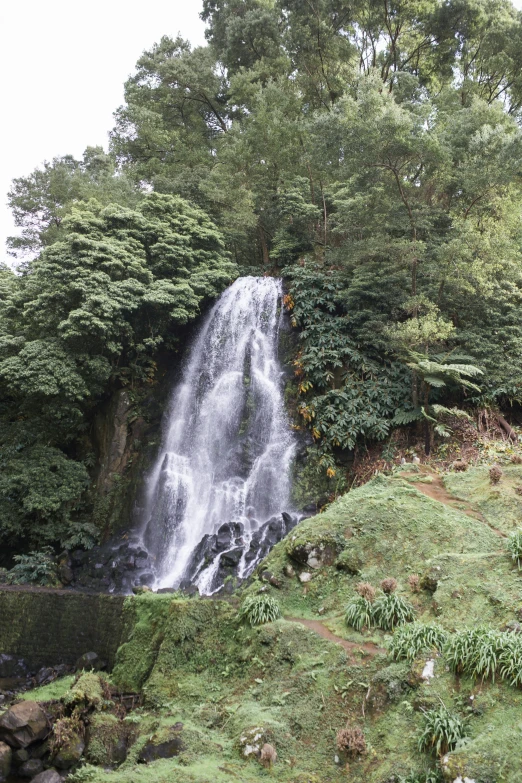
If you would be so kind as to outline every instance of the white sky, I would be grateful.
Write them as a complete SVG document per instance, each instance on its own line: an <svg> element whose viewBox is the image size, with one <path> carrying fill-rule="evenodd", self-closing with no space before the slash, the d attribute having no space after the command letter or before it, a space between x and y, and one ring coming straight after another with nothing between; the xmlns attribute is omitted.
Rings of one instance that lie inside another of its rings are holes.
<svg viewBox="0 0 522 783"><path fill-rule="evenodd" d="M28 174L44 161L69 153L79 158L87 145L107 145L108 132L113 126L112 112L123 102L123 83L134 70L134 66L141 53L164 35L176 36L178 32L195 45L204 44L204 26L199 17L202 6L201 0L147 0L139 3L134 0L91 0L84 2L69 0L4 0L0 5L0 72L4 74L2 88L3 120L1 125L0 166L0 261L9 261L5 249L5 239L16 232L6 202L11 179Z"/></svg>
<svg viewBox="0 0 522 783"><path fill-rule="evenodd" d="M5 250L5 237L16 232L5 202L12 178L27 175L44 161L69 153L79 158L87 145L107 145L107 135L113 124L112 112L123 102L123 82L133 72L135 63L142 52L165 35L175 36L178 32L196 45L204 43L204 26L199 17L202 0L149 0L139 4L134 0L91 0L82 3L72 0L3 0L0 10L0 72L4 74L2 89L4 119L1 127L0 166L0 261L8 260ZM514 0L514 5L522 9L522 0Z"/></svg>

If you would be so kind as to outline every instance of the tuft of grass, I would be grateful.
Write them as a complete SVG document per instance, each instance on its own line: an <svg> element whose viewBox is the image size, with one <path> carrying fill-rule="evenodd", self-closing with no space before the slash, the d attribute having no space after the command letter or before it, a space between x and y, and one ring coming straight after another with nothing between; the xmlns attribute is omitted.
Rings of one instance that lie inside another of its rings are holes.
<svg viewBox="0 0 522 783"><path fill-rule="evenodd" d="M281 616L281 612L278 602L271 596L265 593L257 595L250 595L246 597L241 606L238 614L239 620L246 620L252 626L259 625L274 621Z"/></svg>
<svg viewBox="0 0 522 783"><path fill-rule="evenodd" d="M448 634L442 627L437 624L427 624L415 622L398 628L395 632L389 648L391 656L396 660L405 659L411 662L415 660L421 653L428 653L434 650L441 651L448 638Z"/></svg>
<svg viewBox="0 0 522 783"><path fill-rule="evenodd" d="M458 742L466 736L466 731L464 722L458 715L450 712L443 703L437 708L424 712L424 724L423 729L418 741L419 750L434 753L438 756L442 756L455 748Z"/></svg>
<svg viewBox="0 0 522 783"><path fill-rule="evenodd" d="M371 601L361 595L349 602L345 610L345 621L348 626L360 631L364 628L371 629L373 622L373 605Z"/></svg>
<svg viewBox="0 0 522 783"><path fill-rule="evenodd" d="M522 568L522 528L518 528L509 535L507 542L507 547L513 561L516 563L519 570Z"/></svg>
<svg viewBox="0 0 522 783"><path fill-rule="evenodd" d="M378 598L373 605L373 620L375 625L383 630L392 630L397 626L413 620L415 616L415 611L413 606L405 599L393 592L384 594Z"/></svg>
<svg viewBox="0 0 522 783"><path fill-rule="evenodd" d="M458 632L449 636L443 651L446 660L453 671L484 679L490 678L493 682L497 675L516 688L522 683L522 638L516 634L497 631L482 627L480 628Z"/></svg>

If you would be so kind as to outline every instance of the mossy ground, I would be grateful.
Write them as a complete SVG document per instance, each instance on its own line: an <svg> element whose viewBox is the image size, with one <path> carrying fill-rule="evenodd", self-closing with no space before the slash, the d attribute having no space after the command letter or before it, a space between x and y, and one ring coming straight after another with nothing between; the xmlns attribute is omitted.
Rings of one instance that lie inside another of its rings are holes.
<svg viewBox="0 0 522 783"><path fill-rule="evenodd" d="M123 691L141 691L144 705L124 720L133 722L135 742L126 761L114 772L88 766L77 774L77 781L125 783L201 783L239 780L247 783L273 779L289 783L325 783L350 780L356 783L382 783L437 765L437 760L417 749L424 711L442 702L466 720L469 739L443 761L450 781L461 775L479 783L522 782L519 745L522 738L522 692L503 683L477 682L451 674L440 656L435 661L435 677L427 684L420 677L427 655L413 664L396 663L368 642L385 647L389 636L378 630L360 633L345 627L342 613L358 581L368 581L377 587L381 579L391 576L399 581L399 592L414 604L419 619L438 622L449 630L486 623L497 628L516 619L522 600L522 582L505 549L505 539L491 528L519 524L514 503L491 497L486 468L478 468L446 478L446 487L482 513L482 520L425 496L399 472L388 478L379 477L335 502L326 512L304 522L273 550L243 593L270 590L287 618L313 618L355 645L348 650L297 623L283 619L254 629L237 622L237 602L148 594L128 599L125 609L132 634L120 649L112 680ZM240 755L240 734L250 727L263 727L265 738L277 748L278 760L272 773ZM180 722L184 749L176 758L138 764L139 751L146 741L161 742ZM363 728L368 752L356 759L336 758L336 732L348 723ZM412 593L407 580L411 574L432 575L432 589ZM522 484L522 467L512 466L502 479L512 487ZM282 583L280 589L259 580L266 568ZM305 584L298 578L304 571L312 575ZM499 519L505 502L510 513ZM305 562L309 554L315 567Z"/></svg>

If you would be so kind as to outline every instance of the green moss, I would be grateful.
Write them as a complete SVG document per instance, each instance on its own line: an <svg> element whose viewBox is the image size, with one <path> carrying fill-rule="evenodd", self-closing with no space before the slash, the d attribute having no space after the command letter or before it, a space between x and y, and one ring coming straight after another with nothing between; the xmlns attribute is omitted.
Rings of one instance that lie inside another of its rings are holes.
<svg viewBox="0 0 522 783"><path fill-rule="evenodd" d="M68 675L54 681L47 685L42 686L20 694L20 699L25 700L44 702L59 700L68 692L74 683L75 679L75 675Z"/></svg>
<svg viewBox="0 0 522 783"><path fill-rule="evenodd" d="M522 498L515 492L516 488L522 486L522 466L512 465L502 466L503 474L498 484L492 485L489 479L489 465L484 465L471 468L464 472L450 473L444 477L444 483L447 489L456 497L469 502L477 508L491 526L506 534L522 524Z"/></svg>
<svg viewBox="0 0 522 783"><path fill-rule="evenodd" d="M348 778L354 783L380 783L432 767L435 760L417 749L425 710L443 704L468 722L470 741L448 756L449 769L482 783L517 782L519 721L522 693L503 684L477 683L451 675L442 657L437 657L429 685L421 678L428 656L421 656L412 664L396 663L370 643L385 647L390 635L376 630L364 635L344 626L344 607L358 581L365 580L377 587L380 580L391 575L399 580L399 593L413 603L420 621L437 621L449 630L486 622L495 627L515 618L520 598L520 578L503 548L502 538L485 522L424 496L398 474L388 478L380 477L333 503L324 513L303 522L273 550L258 571L269 569L281 579L281 589L263 584L278 601L286 617L319 619L326 629L352 643L346 649L301 624L283 619L253 629L237 621L237 600L184 599L179 596L145 594L127 599L125 606L129 640L119 649L113 682L127 690L140 690L144 707L121 724L129 723L135 733L127 761L114 772L86 768L85 781L117 783L202 783L238 780L253 783L274 778L283 783L340 783ZM242 732L257 726L278 751L278 762L272 774L242 756L239 741ZM337 731L348 724L363 728L368 753L349 762L349 771L335 761ZM180 730L184 749L177 758L138 764L139 753L147 741L159 742ZM430 587L414 594L407 585L410 574L427 574ZM99 764L111 762L103 740L92 756ZM254 578L241 592L254 595L262 585ZM101 728L110 738L118 722L113 719ZM298 580L303 571L312 574L308 582Z"/></svg>

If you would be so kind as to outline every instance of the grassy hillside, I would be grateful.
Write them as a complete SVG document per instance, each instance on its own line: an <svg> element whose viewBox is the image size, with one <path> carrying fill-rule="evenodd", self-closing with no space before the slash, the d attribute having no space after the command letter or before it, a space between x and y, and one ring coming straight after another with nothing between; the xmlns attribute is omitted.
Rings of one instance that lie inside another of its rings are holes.
<svg viewBox="0 0 522 783"><path fill-rule="evenodd" d="M412 660L394 660L387 648L393 635L377 629L360 632L346 626L343 611L361 580L377 587L386 576L398 580L397 593L413 605L417 621L437 623L449 633L483 624L499 630L518 619L521 606L520 577L507 552L504 532L517 523L516 486L522 479L522 467L506 469L499 485L491 487L486 467L440 478L407 466L390 477L378 477L334 503L327 511L302 523L288 538L275 547L243 594L270 593L281 607L282 619L254 628L237 620L238 597L225 601L146 593L126 601L127 618L133 629L130 640L120 648L112 679L120 691L141 693L143 703L124 718L95 713L86 757L90 763L74 774L73 781L128 783L190 783L277 780L293 783L321 783L349 780L362 783L417 782L464 777L483 783L522 781L519 747L522 692L497 677L496 681L453 674L443 655L427 651ZM466 739L440 758L418 747L428 711L442 706L464 722ZM255 757L245 758L243 746L257 735L276 748L279 757L272 771L263 768ZM338 750L337 733L346 726L363 730L366 752L354 755ZM131 725L132 743L126 762L109 772L111 740ZM177 756L141 763L144 747L174 741ZM427 660L433 660L433 678L422 679Z"/></svg>

